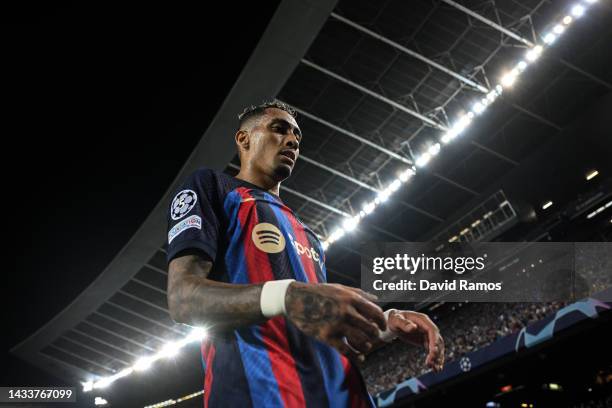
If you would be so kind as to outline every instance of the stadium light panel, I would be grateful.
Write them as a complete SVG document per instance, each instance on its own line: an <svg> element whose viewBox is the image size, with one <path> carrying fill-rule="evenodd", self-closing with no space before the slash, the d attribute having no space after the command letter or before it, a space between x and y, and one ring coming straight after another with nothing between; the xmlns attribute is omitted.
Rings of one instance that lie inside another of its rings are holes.
<svg viewBox="0 0 612 408"><path fill-rule="evenodd" d="M343 223L343 227L345 231L349 232L354 230L357 226L359 223L359 217L353 217L349 218L346 218Z"/></svg>
<svg viewBox="0 0 612 408"><path fill-rule="evenodd" d="M584 14L585 10L584 6L577 4L572 8L571 13L574 17L580 17Z"/></svg>
<svg viewBox="0 0 612 408"><path fill-rule="evenodd" d="M476 102L473 106L471 110L477 114L479 114L485 111L486 107L486 105L481 102Z"/></svg>
<svg viewBox="0 0 612 408"><path fill-rule="evenodd" d="M373 212L375 208L375 204L373 203L368 203L363 206L363 211L364 211L366 215L371 213Z"/></svg>
<svg viewBox="0 0 612 408"><path fill-rule="evenodd" d="M592 179L598 175L600 173L596 170L593 170L586 174L586 180L588 181Z"/></svg>
<svg viewBox="0 0 612 408"><path fill-rule="evenodd" d="M389 187L389 189L393 192L397 191L401 186L401 181L398 179L397 179L393 181L393 182Z"/></svg>
<svg viewBox="0 0 612 408"><path fill-rule="evenodd" d="M511 87L516 81L520 73L515 67L514 69L504 75L501 79L501 84L505 87Z"/></svg>
<svg viewBox="0 0 612 408"><path fill-rule="evenodd" d="M98 406L102 406L107 405L108 401L105 399L101 397L96 397L95 396L94 405Z"/></svg>
<svg viewBox="0 0 612 408"><path fill-rule="evenodd" d="M187 342L196 341L202 341L206 336L206 329L201 327L197 327L192 330L193 331L189 334Z"/></svg>
<svg viewBox="0 0 612 408"><path fill-rule="evenodd" d="M437 155L440 151L441 146L440 145L439 143L435 143L434 145L430 146L429 150L428 148L428 153L432 156L433 156Z"/></svg>
<svg viewBox="0 0 612 408"><path fill-rule="evenodd" d="M142 358L141 358L135 363L133 367L135 371L144 371L148 369L152 366L153 360L153 358L149 357L144 357Z"/></svg>
<svg viewBox="0 0 612 408"><path fill-rule="evenodd" d="M377 197L381 203L386 202L390 196L390 192L388 190L384 190L380 192Z"/></svg>
<svg viewBox="0 0 612 408"><path fill-rule="evenodd" d="M553 33L557 35L559 35L563 33L565 29L565 27L563 25L559 24L553 28Z"/></svg>
<svg viewBox="0 0 612 408"><path fill-rule="evenodd" d="M104 378L94 383L94 384L93 388L97 389L101 389L106 388L112 383L112 380L109 378Z"/></svg>
<svg viewBox="0 0 612 408"><path fill-rule="evenodd" d="M426 166L429 162L431 158L431 155L428 153L423 153L416 161L417 168L418 167L422 167Z"/></svg>
<svg viewBox="0 0 612 408"><path fill-rule="evenodd" d="M172 342L171 343L167 343L162 349L160 353L161 358L162 357L172 357L178 354L178 352L180 349L180 345L176 343Z"/></svg>
<svg viewBox="0 0 612 408"><path fill-rule="evenodd" d="M555 41L557 37L552 33L547 33L543 38L543 40L545 43L550 45L551 44Z"/></svg>
<svg viewBox="0 0 612 408"><path fill-rule="evenodd" d="M414 173L412 170L413 169L408 169L400 174L399 176L399 180L402 182L407 182L409 179Z"/></svg>
<svg viewBox="0 0 612 408"><path fill-rule="evenodd" d="M450 132L446 132L441 138L441 141L445 144L449 143L454 137L455 136L452 136Z"/></svg>

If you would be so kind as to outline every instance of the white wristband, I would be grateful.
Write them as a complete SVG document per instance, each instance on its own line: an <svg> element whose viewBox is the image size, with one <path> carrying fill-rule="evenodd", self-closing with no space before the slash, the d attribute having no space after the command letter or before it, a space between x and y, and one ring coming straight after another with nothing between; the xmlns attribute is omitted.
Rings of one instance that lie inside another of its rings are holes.
<svg viewBox="0 0 612 408"><path fill-rule="evenodd" d="M387 329L384 331L379 331L379 338L383 341L389 343L396 339L398 337L397 334L391 331L387 325ZM396 309L389 309L384 312L385 319L388 324L389 315L391 312L395 310Z"/></svg>
<svg viewBox="0 0 612 408"><path fill-rule="evenodd" d="M285 279L283 280L268 281L263 286L260 298L260 305L262 314L268 318L286 314L285 302L285 298L287 290L290 284L296 280L292 279Z"/></svg>

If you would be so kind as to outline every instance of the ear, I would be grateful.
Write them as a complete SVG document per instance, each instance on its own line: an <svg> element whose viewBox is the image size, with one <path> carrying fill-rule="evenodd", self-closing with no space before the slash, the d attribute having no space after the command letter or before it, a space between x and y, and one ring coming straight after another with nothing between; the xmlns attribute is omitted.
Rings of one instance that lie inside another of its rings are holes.
<svg viewBox="0 0 612 408"><path fill-rule="evenodd" d="M249 132L243 129L241 129L236 132L235 137L235 141L239 151L247 151L249 150L250 140L250 136Z"/></svg>

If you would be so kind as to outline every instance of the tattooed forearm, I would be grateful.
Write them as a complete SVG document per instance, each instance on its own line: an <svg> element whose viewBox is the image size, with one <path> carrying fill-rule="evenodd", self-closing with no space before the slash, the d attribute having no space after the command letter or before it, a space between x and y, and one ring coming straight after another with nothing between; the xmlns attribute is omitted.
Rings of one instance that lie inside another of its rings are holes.
<svg viewBox="0 0 612 408"><path fill-rule="evenodd" d="M342 353L350 356L353 351L346 345L349 341L354 349L364 352L370 349L372 344L378 337L379 329L383 331L386 327L385 319L381 309L372 302L375 298L359 289L336 284L319 284L297 282L290 283L285 297L286 319L306 334L335 347ZM212 266L210 262L202 260L198 255L186 255L170 261L168 287L168 303L171 316L175 321L196 326L204 326L214 331L227 330L260 323L267 319L261 314L260 301L263 284L251 284L239 285L216 282L207 278Z"/></svg>
<svg viewBox="0 0 612 408"><path fill-rule="evenodd" d="M168 304L171 316L175 321L196 326L205 326L213 330L220 330L229 329L261 322L265 320L260 311L260 298L262 285L239 285L218 282L206 279L213 264L195 255L187 255L173 260L170 265L168 283Z"/></svg>
<svg viewBox="0 0 612 408"><path fill-rule="evenodd" d="M322 323L332 324L340 318L338 301L328 296L324 296L317 292L318 288L316 285L294 284L289 287L286 297L286 304L287 314L295 324L303 330L311 333L316 336L319 330L324 327Z"/></svg>

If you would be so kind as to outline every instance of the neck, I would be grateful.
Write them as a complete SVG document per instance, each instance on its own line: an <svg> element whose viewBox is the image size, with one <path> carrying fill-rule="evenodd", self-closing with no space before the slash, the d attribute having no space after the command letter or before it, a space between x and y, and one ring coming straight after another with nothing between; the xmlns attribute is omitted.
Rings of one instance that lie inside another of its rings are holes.
<svg viewBox="0 0 612 408"><path fill-rule="evenodd" d="M254 171L252 168L247 168L241 167L239 173L234 177L241 180L246 181L259 187L265 190L278 196L279 194L279 190L280 182L268 175L261 172Z"/></svg>

